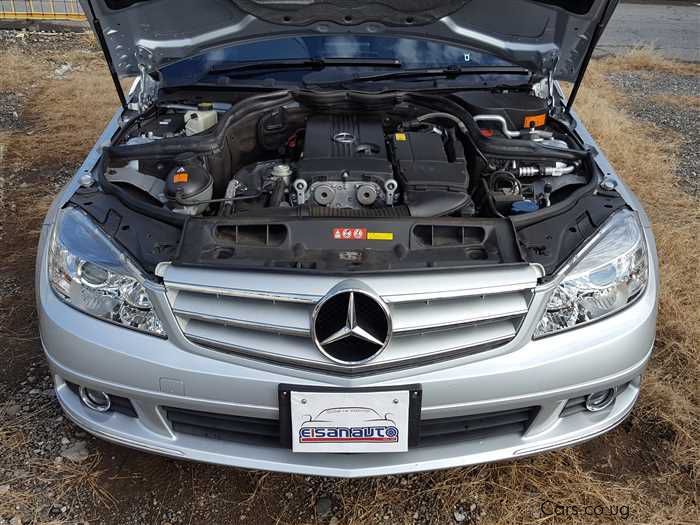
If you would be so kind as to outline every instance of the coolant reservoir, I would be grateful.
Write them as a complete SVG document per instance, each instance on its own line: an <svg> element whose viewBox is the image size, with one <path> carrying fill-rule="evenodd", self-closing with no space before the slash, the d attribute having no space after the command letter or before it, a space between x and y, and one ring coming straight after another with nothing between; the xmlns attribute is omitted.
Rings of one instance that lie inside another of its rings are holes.
<svg viewBox="0 0 700 525"><path fill-rule="evenodd" d="M198 105L198 109L193 111L187 111L184 118L185 124L185 132L186 136L189 136L197 134L207 130L215 126L218 121L218 116L217 112L213 110L213 105L210 103L202 103Z"/></svg>

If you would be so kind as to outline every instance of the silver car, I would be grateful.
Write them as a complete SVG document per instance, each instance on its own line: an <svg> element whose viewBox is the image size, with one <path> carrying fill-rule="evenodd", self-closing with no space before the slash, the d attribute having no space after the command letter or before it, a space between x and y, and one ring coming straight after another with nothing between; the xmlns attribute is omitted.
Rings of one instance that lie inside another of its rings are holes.
<svg viewBox="0 0 700 525"><path fill-rule="evenodd" d="M83 4L108 62L122 105L46 217L38 250L36 279L42 343L53 374L57 396L69 419L94 435L125 446L178 458L256 469L329 476L358 477L419 471L517 458L586 441L614 428L632 411L654 343L658 288L658 265L651 225L638 200L618 177L571 108L592 51L617 2L550 0L388 2L217 0L83 0ZM568 99L561 92L559 80L574 83ZM121 89L125 77L136 77L128 94Z"/></svg>

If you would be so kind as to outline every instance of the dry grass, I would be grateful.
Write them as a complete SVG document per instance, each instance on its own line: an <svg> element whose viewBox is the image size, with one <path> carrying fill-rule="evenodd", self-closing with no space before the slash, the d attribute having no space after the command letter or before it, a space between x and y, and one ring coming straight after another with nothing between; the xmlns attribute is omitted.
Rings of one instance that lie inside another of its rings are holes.
<svg viewBox="0 0 700 525"><path fill-rule="evenodd" d="M695 270L698 259L697 231L700 226L700 208L697 201L680 191L674 174L675 160L675 147L673 143L661 143L654 138L662 135L648 125L641 127L617 109L623 101L620 93L612 89L604 79L603 73L624 66L624 56L597 63L589 74L579 102L579 112L616 168L644 204L653 224L657 239L660 262L661 290L656 352L644 385L644 393L638 413L671 426L676 434L673 459L680 465L685 464L694 468L696 474L700 465L700 450L698 440L700 436L700 353L700 308L700 273ZM641 63L658 64L658 58L653 55L644 61L637 50L631 54L631 68ZM700 74L700 67L684 63L681 68L684 74Z"/></svg>
<svg viewBox="0 0 700 525"><path fill-rule="evenodd" d="M660 105L668 105L675 106L681 109L692 109L700 112L700 96L686 95L687 96L664 95L657 95L650 98L654 103Z"/></svg>
<svg viewBox="0 0 700 525"><path fill-rule="evenodd" d="M698 65L693 63L681 62L670 60L657 52L653 46L640 46L621 54L611 55L600 61L604 66L619 70L623 69L632 71L661 72L682 75L698 75Z"/></svg>
<svg viewBox="0 0 700 525"><path fill-rule="evenodd" d="M5 148L5 164L13 170L19 170L40 165L57 168L74 165L81 160L94 142L102 126L110 119L118 105L118 100L100 53L90 49L65 52L50 62L39 60L23 60L19 54L0 55L0 70L13 71L25 68L22 73L10 75L16 78L5 83L31 86L31 104L24 110L23 119L33 127L29 133L21 132L13 134L11 148ZM74 69L59 80L52 76L53 67L58 63L69 63ZM0 136L0 144L9 141L7 134L4 139ZM41 148L37 148L37 136L40 136Z"/></svg>
<svg viewBox="0 0 700 525"><path fill-rule="evenodd" d="M110 77L103 75L95 75L94 71L80 71L70 75L64 80L56 82L40 90L34 98L29 118L36 120L34 133L41 134L41 162L61 166L72 166L81 160L94 142L100 126L109 121L118 105L118 101ZM22 166L35 165L37 160L37 136L25 134L17 138L9 156L10 160Z"/></svg>
<svg viewBox="0 0 700 525"><path fill-rule="evenodd" d="M539 509L545 500L564 505L605 505L628 506L630 514L628 521L638 523L699 524L697 475L700 468L699 438L700 434L700 358L700 274L697 270L700 215L698 203L680 191L673 173L676 160L676 144L665 137L662 142L650 124L641 125L622 111L626 99L605 80L607 72L628 69L687 74L700 74L697 66L673 63L647 50L635 50L629 54L593 62L579 95L577 110L615 168L644 203L656 232L661 266L661 293L656 351L646 374L639 403L629 421L613 432L586 445L518 461L402 477L330 481L314 484L300 476L252 473L254 490L249 496L237 494L239 505L276 506L288 489L305 495L303 519L286 513L281 523L314 522L312 504L321 491L333 497L341 523L368 523L391 516L387 523L412 523L414 510L435 523L451 523L454 505L478 505L468 519L483 523L573 523L620 522L620 517L571 516L563 518L541 516ZM107 71L91 57L68 81L47 80L40 61L38 71L13 73L15 80L0 77L0 90L26 75L39 80L31 101L34 136L19 134L10 136L9 154L16 166L77 165L115 109L116 101ZM107 498L94 471L100 466L88 462L86 471L54 473L52 466L36 463L36 472L58 488L88 484L98 497ZM10 454L29 445L20 429L0 429L0 454ZM29 62L0 52L0 70L13 72ZM13 483L12 504L37 505L32 494L16 490ZM48 202L43 202L30 212L34 217ZM211 472L200 466L191 466L192 472ZM113 494L119 504L131 508L118 494Z"/></svg>
<svg viewBox="0 0 700 525"><path fill-rule="evenodd" d="M6 52L0 53L0 70L2 73L0 76L0 91L13 92L20 90L25 90L47 75L47 60L43 59L27 61L25 56L18 52L11 52Z"/></svg>

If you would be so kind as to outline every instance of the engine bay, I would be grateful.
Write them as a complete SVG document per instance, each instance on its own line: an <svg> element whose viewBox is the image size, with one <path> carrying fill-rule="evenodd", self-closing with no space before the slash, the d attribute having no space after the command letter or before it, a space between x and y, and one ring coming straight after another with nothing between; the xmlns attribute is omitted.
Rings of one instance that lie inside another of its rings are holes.
<svg viewBox="0 0 700 525"><path fill-rule="evenodd" d="M135 213L159 224L158 228L174 227L178 239L148 256L154 263L176 253L182 263L204 265L242 262L336 268L337 264L381 268L441 266L464 263L499 263L560 257L561 247L573 243L540 231L536 235L544 246L518 238L519 224L544 224L558 214L576 212L575 205L598 184L591 151L580 144L563 123L548 113L547 101L532 94L467 92L448 96L412 93L300 92L278 91L232 100L194 103L190 100L165 101L142 113L130 113L110 145L104 148L99 175L100 189L127 214ZM95 187L81 190L94 202ZM358 241L351 245L333 245L342 240ZM547 242L561 244L549 250Z"/></svg>
<svg viewBox="0 0 700 525"><path fill-rule="evenodd" d="M163 143L206 137L225 123L225 116L235 110L215 109L213 103L201 103L197 108L165 108L155 116L137 121L132 130L112 151L121 159L133 150L133 159L111 164L106 176L113 183L141 189L175 213L190 215L247 215L275 210L288 215L286 208L318 208L332 214L369 216L392 209L397 216L431 217L440 216L506 216L531 212L550 206L565 191L588 182L579 160L517 158L516 148L535 145L553 152L571 150L567 138L546 124L545 107L513 111L469 114L478 128L478 141L506 141L513 144L513 157L494 156L485 164L476 154L477 144L464 140L469 131L455 114L437 111L409 114L409 106L371 112L361 107L346 111L312 108L295 101L270 109L253 121L225 127L221 150L205 154L185 151L155 159ZM512 127L516 118L530 122L530 129Z"/></svg>

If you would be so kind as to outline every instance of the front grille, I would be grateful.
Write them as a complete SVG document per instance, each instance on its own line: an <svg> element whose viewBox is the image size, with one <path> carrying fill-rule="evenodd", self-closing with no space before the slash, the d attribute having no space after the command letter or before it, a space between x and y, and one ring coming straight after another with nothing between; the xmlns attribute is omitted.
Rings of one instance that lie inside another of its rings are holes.
<svg viewBox="0 0 700 525"><path fill-rule="evenodd" d="M500 347L515 337L527 312L537 278L536 270L528 266L503 270L440 271L417 274L375 274L361 277L361 284L378 295L388 306L392 319L393 329L391 342L381 354L367 363L347 365L333 362L316 348L311 338L311 316L314 306L344 278L319 275L293 275L282 272L278 273L212 270L170 266L165 276L165 284L174 314L185 336L194 343L220 350L301 367L321 369L342 374L359 374L467 355Z"/></svg>
<svg viewBox="0 0 700 525"><path fill-rule="evenodd" d="M184 409L166 407L165 411L172 428L176 432L219 440L243 443L254 443L266 442L271 446L279 446L280 440L279 420L267 419L193 411Z"/></svg>
<svg viewBox="0 0 700 525"><path fill-rule="evenodd" d="M212 439L239 443L262 444L269 446L281 446L279 420L247 417L234 415L209 413L169 407L165 407L166 416L174 432ZM537 413L539 407L527 407L518 409L480 414L435 419L421 420L419 446L427 446L482 439L497 435L510 434L524 435Z"/></svg>
<svg viewBox="0 0 700 525"><path fill-rule="evenodd" d="M538 411L540 407L529 407L525 408L481 414L426 420L422 420L420 426L420 441L421 445L435 444L439 441L478 439L495 435L515 433L522 435L526 432Z"/></svg>

